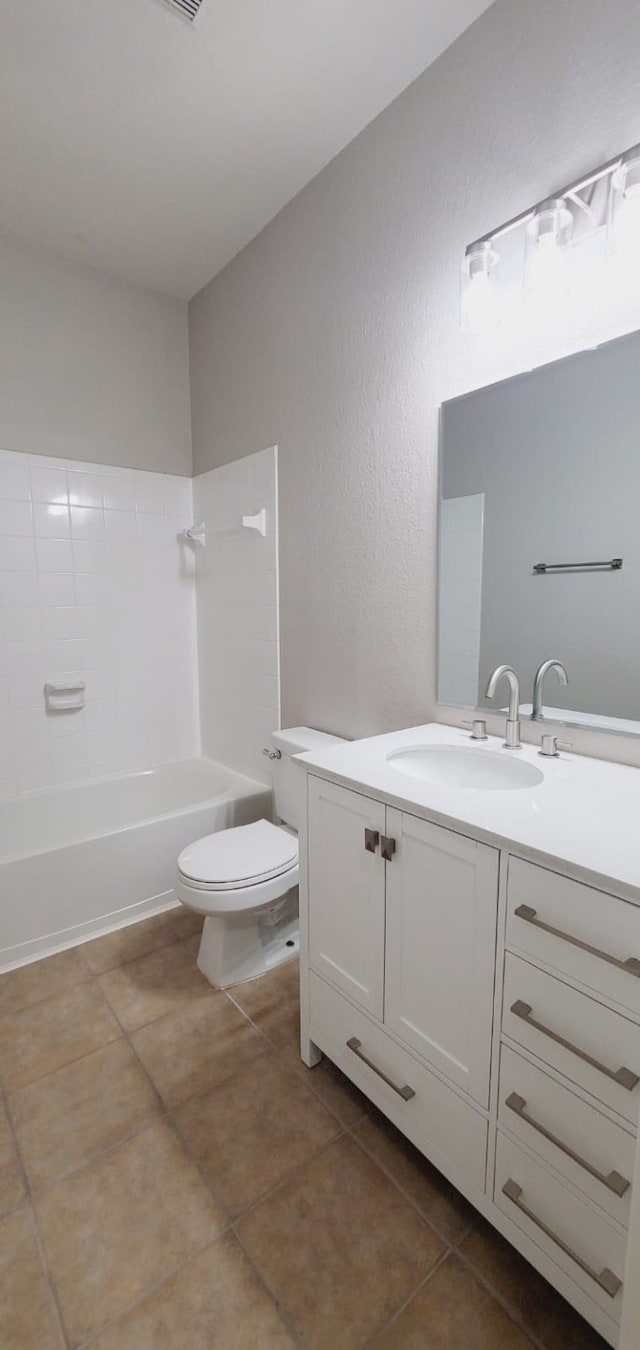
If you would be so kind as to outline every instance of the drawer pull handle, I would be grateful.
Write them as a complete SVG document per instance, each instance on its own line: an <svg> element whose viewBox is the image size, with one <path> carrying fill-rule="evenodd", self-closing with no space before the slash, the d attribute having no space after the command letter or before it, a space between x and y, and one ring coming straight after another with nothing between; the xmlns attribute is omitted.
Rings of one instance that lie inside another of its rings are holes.
<svg viewBox="0 0 640 1350"><path fill-rule="evenodd" d="M550 934L604 961L625 972L640 978L640 959L633 957L622 959L615 957L604 951L587 943L576 937L541 920L537 915L537 911L529 905L523 904L514 909L515 915L533 926Z"/></svg>
<svg viewBox="0 0 640 1350"><path fill-rule="evenodd" d="M378 1067L370 1060L362 1050L361 1046L361 1042L357 1037L352 1037L346 1043L348 1049L350 1050L375 1073L405 1101L409 1101L416 1095L414 1090L408 1084L400 1087L395 1083Z"/></svg>
<svg viewBox="0 0 640 1350"><path fill-rule="evenodd" d="M630 1182L614 1169L607 1176L601 1172L580 1155L573 1150L527 1112L527 1101L515 1092L506 1097L505 1105L541 1135L616 1195L621 1198L630 1187Z"/></svg>
<svg viewBox="0 0 640 1350"><path fill-rule="evenodd" d="M511 1007L511 1012L526 1023L569 1051L607 1077L630 1092L640 1083L640 1077L628 1068L623 1066L616 1070L611 1069L559 1034L532 1017L532 1006L521 1000L517 1000Z"/></svg>
<svg viewBox="0 0 640 1350"><path fill-rule="evenodd" d="M379 831L369 828L365 828L365 850L371 853L375 853L380 841Z"/></svg>
<svg viewBox="0 0 640 1350"><path fill-rule="evenodd" d="M605 1268L599 1273L586 1262L539 1218L529 1208L522 1200L522 1187L510 1177L502 1187L502 1193L511 1202L540 1230L570 1258L591 1279L611 1298L615 1297L622 1287L622 1282L610 1269Z"/></svg>
<svg viewBox="0 0 640 1350"><path fill-rule="evenodd" d="M384 861L391 862L392 859L396 852L396 840L390 837L382 836L381 843L381 855Z"/></svg>

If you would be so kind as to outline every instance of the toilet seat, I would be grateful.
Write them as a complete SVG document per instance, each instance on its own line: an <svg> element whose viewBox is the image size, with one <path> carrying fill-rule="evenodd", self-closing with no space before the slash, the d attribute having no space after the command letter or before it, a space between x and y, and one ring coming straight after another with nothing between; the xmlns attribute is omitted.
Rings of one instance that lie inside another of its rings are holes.
<svg viewBox="0 0 640 1350"><path fill-rule="evenodd" d="M244 826L234 827L203 837L187 847L180 853L177 864L179 876L189 890L211 892L245 891L285 876L298 868L298 841L296 835L263 819ZM297 885L297 877L289 883Z"/></svg>

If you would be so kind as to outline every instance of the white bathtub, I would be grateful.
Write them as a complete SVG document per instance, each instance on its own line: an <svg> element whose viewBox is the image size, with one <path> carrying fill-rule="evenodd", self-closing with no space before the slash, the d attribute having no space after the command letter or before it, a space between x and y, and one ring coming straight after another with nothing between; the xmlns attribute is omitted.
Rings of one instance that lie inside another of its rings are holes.
<svg viewBox="0 0 640 1350"><path fill-rule="evenodd" d="M13 798L0 803L0 971L112 929L175 903L173 880L177 855L187 843L205 834L270 815L272 794L264 785L241 776L204 758L164 765L138 774Z"/></svg>

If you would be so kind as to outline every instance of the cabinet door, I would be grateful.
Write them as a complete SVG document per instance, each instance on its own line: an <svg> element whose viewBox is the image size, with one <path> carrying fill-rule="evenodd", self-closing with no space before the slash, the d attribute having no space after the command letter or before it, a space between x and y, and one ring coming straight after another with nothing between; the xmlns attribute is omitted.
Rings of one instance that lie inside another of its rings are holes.
<svg viewBox="0 0 640 1350"><path fill-rule="evenodd" d="M387 813L387 834L396 840L396 852L387 869L385 1023L428 1061L483 1106L488 1106L497 916L498 850L390 808Z"/></svg>
<svg viewBox="0 0 640 1350"><path fill-rule="evenodd" d="M381 858L379 843L369 837L370 848L375 844L375 851L367 850L365 830L377 832L378 838L385 832L385 805L311 775L308 779L308 867L310 964L315 970L376 1017L382 1019L383 1003L384 959L385 866Z"/></svg>

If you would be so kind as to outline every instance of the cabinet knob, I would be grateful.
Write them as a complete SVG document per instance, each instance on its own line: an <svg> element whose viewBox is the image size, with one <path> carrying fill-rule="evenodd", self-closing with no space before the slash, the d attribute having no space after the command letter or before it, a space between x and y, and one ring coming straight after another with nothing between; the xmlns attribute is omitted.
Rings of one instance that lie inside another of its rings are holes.
<svg viewBox="0 0 640 1350"><path fill-rule="evenodd" d="M365 828L365 848L367 852L375 853L380 841L380 836L378 831L370 828Z"/></svg>

